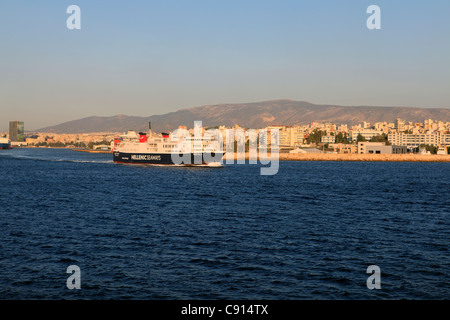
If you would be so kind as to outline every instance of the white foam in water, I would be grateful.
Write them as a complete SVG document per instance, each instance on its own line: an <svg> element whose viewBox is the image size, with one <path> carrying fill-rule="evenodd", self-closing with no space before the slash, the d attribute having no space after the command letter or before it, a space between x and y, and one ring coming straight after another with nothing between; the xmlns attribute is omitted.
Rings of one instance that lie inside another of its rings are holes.
<svg viewBox="0 0 450 320"><path fill-rule="evenodd" d="M216 162L212 162L206 165L209 167L222 167L223 165L222 163Z"/></svg>
<svg viewBox="0 0 450 320"><path fill-rule="evenodd" d="M57 162L61 162L84 163L95 163L112 164L114 160L88 160L74 159L71 157L66 158L62 158L59 155L58 158L49 155L49 157L39 156L34 155L30 156L23 154L19 152L26 152L24 153L34 152L35 149L26 150L26 149L18 151L13 149L11 152L0 154L0 156L11 158L30 160L42 161ZM69 154L72 155L74 154Z"/></svg>
<svg viewBox="0 0 450 320"><path fill-rule="evenodd" d="M78 163L113 163L113 160L98 161L90 160L72 160L64 159L60 159L54 161L58 161ZM50 161L52 161L51 159Z"/></svg>

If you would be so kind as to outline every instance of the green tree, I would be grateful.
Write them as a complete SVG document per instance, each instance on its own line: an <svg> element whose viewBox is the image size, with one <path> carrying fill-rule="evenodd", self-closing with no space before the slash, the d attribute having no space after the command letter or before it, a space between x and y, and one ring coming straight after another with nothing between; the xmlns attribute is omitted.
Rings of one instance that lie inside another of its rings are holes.
<svg viewBox="0 0 450 320"><path fill-rule="evenodd" d="M318 144L321 143L322 136L324 136L326 135L326 131L323 131L321 130L316 129L311 132L307 138L307 142L310 143L314 143Z"/></svg>
<svg viewBox="0 0 450 320"><path fill-rule="evenodd" d="M85 143L81 142L77 142L73 143L74 146L78 148L85 148L87 147Z"/></svg>
<svg viewBox="0 0 450 320"><path fill-rule="evenodd" d="M336 136L335 140L337 144L338 143L342 143L346 144L350 143L348 141L347 133L339 132Z"/></svg>
<svg viewBox="0 0 450 320"><path fill-rule="evenodd" d="M347 133L344 133L343 142L344 144L348 144L349 143Z"/></svg>
<svg viewBox="0 0 450 320"><path fill-rule="evenodd" d="M366 141L365 137L364 137L360 134L358 134L357 138L357 142L365 142Z"/></svg>
<svg viewBox="0 0 450 320"><path fill-rule="evenodd" d="M61 142L56 142L52 143L49 143L49 146L53 148L61 148L65 147L65 144Z"/></svg>
<svg viewBox="0 0 450 320"><path fill-rule="evenodd" d="M387 144L389 143L388 138L388 136L384 133L380 134L382 135L377 135L372 137L370 141L373 142L383 142Z"/></svg>

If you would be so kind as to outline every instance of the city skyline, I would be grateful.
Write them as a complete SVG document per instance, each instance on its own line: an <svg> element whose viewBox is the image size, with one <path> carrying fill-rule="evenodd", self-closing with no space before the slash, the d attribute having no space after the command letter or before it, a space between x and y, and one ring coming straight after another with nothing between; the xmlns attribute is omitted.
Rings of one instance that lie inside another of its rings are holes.
<svg viewBox="0 0 450 320"><path fill-rule="evenodd" d="M399 118L392 122L382 122L370 123L365 121L356 125L349 126L345 124L325 123L312 122L308 125L299 125L293 126L281 124L248 130L264 139L256 143L260 148L265 149L264 145L265 141L264 134L269 132L277 136L275 140L278 147L288 153L297 154L324 152L326 147L328 153L351 154L403 154L410 153L446 155L450 152L450 122L437 121L430 119L426 119L422 122L411 123ZM141 143L147 143L147 137L155 138L161 142L160 138L168 138L171 134L176 134L176 130L160 134L153 132L143 133L129 130L125 132L60 133L50 132L36 132L30 135L20 143L10 135L11 142L16 146L32 147L75 148L93 149L102 148L102 152L111 152L119 141L133 141ZM235 142L239 142L244 150L252 135L243 134L245 129L236 124L232 126L221 125L213 128L203 127L202 122L196 122L193 127L179 126L178 129L186 130L186 133L199 137L203 135L208 136L207 132L212 133L218 140L223 142L223 150L231 151L228 146L232 145L236 148ZM168 140L163 147L167 148L174 147Z"/></svg>
<svg viewBox="0 0 450 320"><path fill-rule="evenodd" d="M249 102L282 99L309 101L319 104L428 107L449 109L450 57L450 27L446 18L450 5L447 1L435 1L431 4L417 1L363 1L356 3L349 1L326 1L319 3L308 1L229 1L225 3L213 3L206 1L163 3L136 1L125 3L74 1L51 2L3 1L0 7L0 37L6 45L1 55L0 103L5 130L9 120L21 120L31 130L89 116L110 116L120 114L143 116L167 113L186 108L211 104ZM379 5L382 13L382 30L368 30L366 26L366 8L373 4ZM73 4L81 7L81 30L67 30L66 25L66 8Z"/></svg>

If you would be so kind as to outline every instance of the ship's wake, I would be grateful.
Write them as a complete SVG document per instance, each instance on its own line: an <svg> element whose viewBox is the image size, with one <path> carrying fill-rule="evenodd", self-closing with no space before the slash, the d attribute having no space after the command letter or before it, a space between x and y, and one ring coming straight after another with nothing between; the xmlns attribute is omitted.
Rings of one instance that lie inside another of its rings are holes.
<svg viewBox="0 0 450 320"><path fill-rule="evenodd" d="M33 156L17 155L2 155L2 157L6 157L21 160L31 160L38 161L57 162L61 162L82 163L90 163L109 164L113 164L113 160L83 160L77 159L57 158L53 158L37 157Z"/></svg>

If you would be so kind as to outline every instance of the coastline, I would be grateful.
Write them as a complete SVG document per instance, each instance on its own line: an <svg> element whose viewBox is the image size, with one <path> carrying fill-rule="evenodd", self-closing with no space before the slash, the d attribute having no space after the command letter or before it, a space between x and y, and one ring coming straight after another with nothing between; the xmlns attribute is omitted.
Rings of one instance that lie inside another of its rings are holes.
<svg viewBox="0 0 450 320"><path fill-rule="evenodd" d="M350 161L373 162L450 162L450 155L439 155L433 154L429 155L411 154L344 154L322 153L311 153L299 154L279 153L278 161ZM111 151L68 148L51 148L54 149L67 149L78 152L105 154L111 154ZM235 162L238 154L234 152L234 156L226 153L223 158L224 162L228 159L234 159ZM276 160L269 157L265 158L260 158L258 154L257 160L264 160L271 161ZM245 152L245 160L249 161L249 153ZM38 148L36 147L29 146L27 147L17 147L13 149L26 148Z"/></svg>
<svg viewBox="0 0 450 320"><path fill-rule="evenodd" d="M430 155L408 154L327 154L321 153L299 154L293 154L279 153L279 161L368 161L391 162L450 162L450 155ZM248 160L248 153L245 153L245 160ZM276 160L269 157L266 160ZM224 160L228 159L226 153ZM234 154L234 158L236 161L236 154Z"/></svg>

